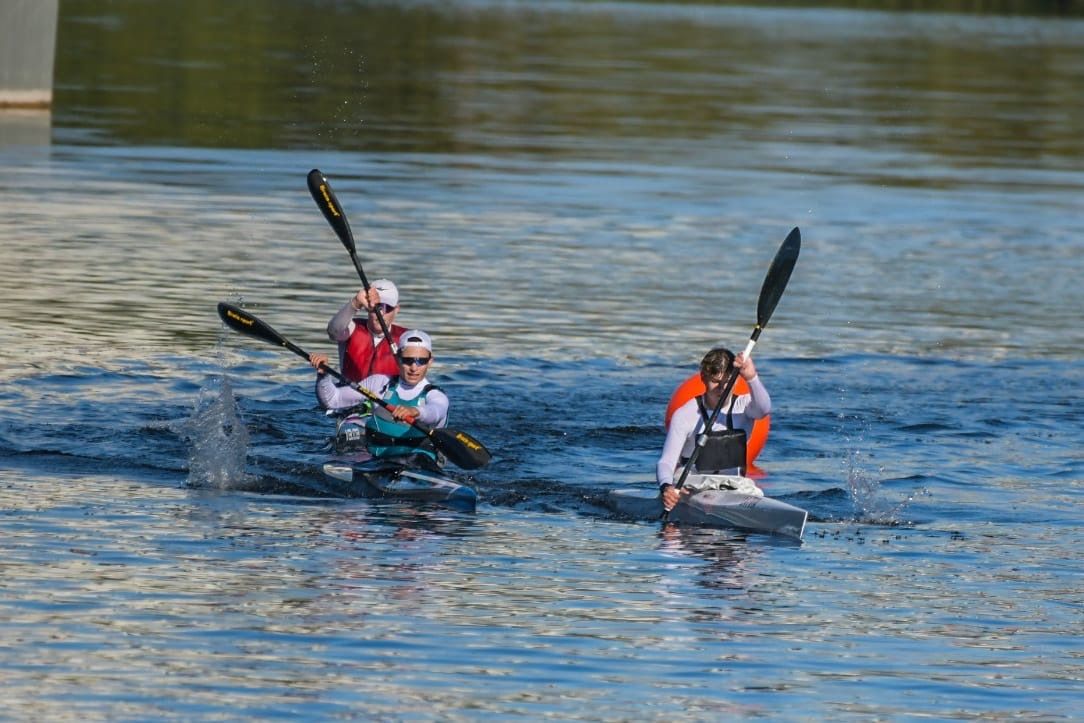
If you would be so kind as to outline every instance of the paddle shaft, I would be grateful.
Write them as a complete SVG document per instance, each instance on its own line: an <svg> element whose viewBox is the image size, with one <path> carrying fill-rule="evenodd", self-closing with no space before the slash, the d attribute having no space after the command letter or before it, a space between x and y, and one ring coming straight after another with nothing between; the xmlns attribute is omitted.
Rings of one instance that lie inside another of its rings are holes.
<svg viewBox="0 0 1084 723"><path fill-rule="evenodd" d="M444 429L431 429L412 419L403 420L429 437L436 448L442 452L455 464L465 469L474 469L482 466L490 461L491 455L481 443L464 432ZM231 328L241 333L287 349L306 360L310 359L309 353L282 335L273 328L253 315L231 304L220 302L217 307L220 318ZM394 406L376 394L354 382L326 364L321 364L321 368L340 382L349 386L390 412L394 410Z"/></svg>
<svg viewBox="0 0 1084 723"><path fill-rule="evenodd" d="M780 246L764 279L758 301L756 325L742 354L745 359L749 359L763 329L768 323L785 289L797 260L800 249L800 231L796 226L788 235ZM738 370L734 369L728 378L720 396L701 434L697 437L696 444L674 488L680 490L684 485L707 440L707 434L712 428L726 400L730 395L739 375ZM663 519L667 519L670 510L664 510Z"/></svg>
<svg viewBox="0 0 1084 723"><path fill-rule="evenodd" d="M219 314L230 327L247 335L256 337L285 348L306 360L310 359L310 353L292 342L254 316L229 304L219 303ZM390 404L371 391L348 379L337 370L325 364L321 364L321 369L335 378L340 382L349 386L390 411L395 408ZM413 419L404 420L413 425L417 424ZM429 430L424 427L419 427L424 433Z"/></svg>
<svg viewBox="0 0 1084 723"><path fill-rule="evenodd" d="M357 254L356 245L351 228L344 211L326 177L319 169L313 169L308 173L307 182L310 193L325 217L348 252L367 296L369 294L370 284ZM392 335L382 312L376 307L375 312L382 331L394 355L398 355L398 346Z"/></svg>

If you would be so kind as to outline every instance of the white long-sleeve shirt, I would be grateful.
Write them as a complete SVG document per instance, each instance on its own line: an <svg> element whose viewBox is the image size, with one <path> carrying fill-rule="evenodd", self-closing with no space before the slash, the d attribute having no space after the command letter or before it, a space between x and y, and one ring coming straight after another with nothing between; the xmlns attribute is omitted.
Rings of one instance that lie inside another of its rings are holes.
<svg viewBox="0 0 1084 723"><path fill-rule="evenodd" d="M430 383L424 378L413 386L406 385L400 377L397 387L397 392L400 400L410 406L418 406L420 414L416 421L430 428L444 427L447 422L449 400L446 394L439 389L430 389L423 400L418 399L422 393ZM368 398L350 386L337 386L333 377L327 374L322 374L317 376L316 389L317 399L324 408L330 410L348 409L365 402ZM359 385L382 399L391 379L388 375L377 374L364 378ZM425 403L413 404L414 399Z"/></svg>
<svg viewBox="0 0 1084 723"><path fill-rule="evenodd" d="M656 466L656 477L659 485L672 484L674 476L681 459L691 457L697 437L703 430L704 423L695 397L676 410L672 415L661 455ZM750 393L737 396L734 400L733 416L734 428L743 428L751 436L754 421L769 415L771 408L771 398L758 375L748 382ZM727 413L730 403L726 400L713 426L712 431L727 429Z"/></svg>

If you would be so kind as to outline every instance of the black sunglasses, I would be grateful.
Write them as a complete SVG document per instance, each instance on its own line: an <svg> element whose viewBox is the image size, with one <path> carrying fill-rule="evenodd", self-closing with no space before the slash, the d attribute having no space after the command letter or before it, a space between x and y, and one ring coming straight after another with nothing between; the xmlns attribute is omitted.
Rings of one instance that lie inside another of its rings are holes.
<svg viewBox="0 0 1084 723"><path fill-rule="evenodd" d="M404 356L400 358L401 363L406 366L423 366L429 363L432 357L408 357Z"/></svg>
<svg viewBox="0 0 1084 723"><path fill-rule="evenodd" d="M375 306L369 311L378 311L385 315L390 313L396 309L396 307L388 304L380 303Z"/></svg>

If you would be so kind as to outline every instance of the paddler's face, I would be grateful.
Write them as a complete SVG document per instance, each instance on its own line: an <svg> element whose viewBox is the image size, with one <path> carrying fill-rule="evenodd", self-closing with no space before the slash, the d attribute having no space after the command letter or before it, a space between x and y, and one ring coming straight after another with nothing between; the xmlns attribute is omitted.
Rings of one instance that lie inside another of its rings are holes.
<svg viewBox="0 0 1084 723"><path fill-rule="evenodd" d="M422 347L410 347L400 352L400 374L408 384L418 383L424 377L432 361L431 353Z"/></svg>
<svg viewBox="0 0 1084 723"><path fill-rule="evenodd" d="M383 318L385 323L389 328L394 322L399 307L381 303L368 312L367 325L369 330L374 334L382 334L383 330L376 312L379 310Z"/></svg>
<svg viewBox="0 0 1084 723"><path fill-rule="evenodd" d="M715 374L701 373L701 378L705 386L706 396L710 399L717 399L722 390L723 385L727 382L727 375L725 371Z"/></svg>

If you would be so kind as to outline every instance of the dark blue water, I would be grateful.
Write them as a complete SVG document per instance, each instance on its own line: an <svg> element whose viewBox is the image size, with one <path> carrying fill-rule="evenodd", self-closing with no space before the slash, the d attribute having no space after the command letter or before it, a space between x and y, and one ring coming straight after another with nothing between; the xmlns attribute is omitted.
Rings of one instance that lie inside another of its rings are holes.
<svg viewBox="0 0 1084 723"><path fill-rule="evenodd" d="M8 257L0 270L0 519L3 533L0 657L7 711L15 719L257 718L715 720L1075 718L1081 667L1079 569L1082 443L1078 257L1079 111L1059 100L1082 71L1077 20L635 5L501 7L475 3L428 10L451 26L427 48L456 44L474 64L440 71L454 104L470 118L373 112L365 122L390 129L387 146L445 127L462 148L302 147L281 137L256 149L204 144L154 124L155 143L140 142L115 114L133 99L88 101L80 78L60 79L80 103L54 107L43 141L0 145L0 231ZM434 334L437 378L453 399L452 424L486 442L494 462L468 476L482 498L477 512L326 497L320 470L332 425L315 407L311 371L299 357L223 329L214 304L239 302L308 351L331 351L322 327L359 284L351 263L305 190L305 173L323 168L348 212L369 277L391 276L403 292L401 320ZM769 439L758 460L766 492L811 511L805 541L617 520L600 502L609 488L651 483L667 399L715 342L741 347L752 332L760 283L777 246L794 225L804 233L799 265L754 354L775 403ZM1043 103L1027 102L1033 79L988 72L1005 52L1047 60ZM530 68L545 108L528 134L510 80ZM482 60L511 41L506 25L546 28L535 56ZM937 82L918 82L934 50L967 55ZM302 120L275 109L289 139L323 132L327 118ZM463 30L464 7L495 24L489 32ZM0 117L1 127L41 129L41 119ZM771 43L716 44L720 32ZM609 62L588 51L605 39Z"/></svg>

